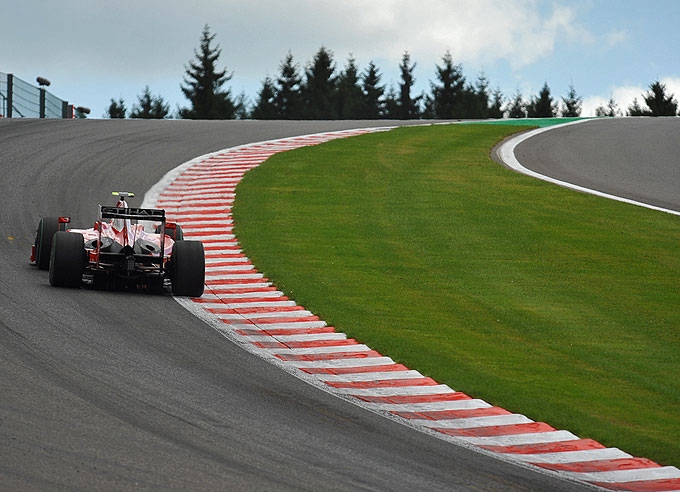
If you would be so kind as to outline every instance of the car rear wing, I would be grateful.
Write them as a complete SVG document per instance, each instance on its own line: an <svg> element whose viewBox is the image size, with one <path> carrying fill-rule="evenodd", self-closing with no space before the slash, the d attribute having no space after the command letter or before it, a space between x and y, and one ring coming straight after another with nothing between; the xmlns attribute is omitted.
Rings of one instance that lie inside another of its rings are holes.
<svg viewBox="0 0 680 492"><path fill-rule="evenodd" d="M166 221L164 209L127 208L106 206L100 205L100 219L133 219L153 221L165 224Z"/></svg>
<svg viewBox="0 0 680 492"><path fill-rule="evenodd" d="M101 221L105 219L133 219L156 222L160 222L161 230L159 260L159 268L162 275L164 267L163 260L165 252L165 230L166 218L164 209L153 209L128 207L104 206L99 204L99 238L97 252L97 268L99 267L99 263L101 239Z"/></svg>

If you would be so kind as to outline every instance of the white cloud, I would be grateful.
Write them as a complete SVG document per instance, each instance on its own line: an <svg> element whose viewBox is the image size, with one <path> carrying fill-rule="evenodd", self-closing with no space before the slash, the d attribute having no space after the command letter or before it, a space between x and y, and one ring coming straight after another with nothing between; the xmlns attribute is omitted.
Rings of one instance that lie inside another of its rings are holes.
<svg viewBox="0 0 680 492"><path fill-rule="evenodd" d="M196 3L149 0L142 2L123 0L117 3L98 1L63 0L57 4L35 0L26 0L11 13L17 21L8 26L6 35L25 51L15 56L42 57L45 64L70 63L77 70L95 69L113 74L142 72L153 73L176 71L191 57L193 47L197 46L202 25L207 22L217 34L227 59L240 72L275 72L279 62L290 48L299 60L308 60L322 43L337 53L342 60L351 52L363 59L384 59L395 62L407 48L419 63L430 65L437 61L446 50L451 50L455 60L463 62L490 63L497 60L508 60L516 69L535 62L553 51L557 37L561 35L583 40L592 36L578 26L574 8L555 3L550 11L542 13L541 2L534 0L393 0L326 2L303 0L242 2L235 0L204 0Z"/></svg>
<svg viewBox="0 0 680 492"><path fill-rule="evenodd" d="M594 116L597 107L606 105L611 95L623 115L636 98L641 107L645 108L644 98L644 94L649 90L649 86L631 85L623 85L610 87L610 95L605 96L597 95L591 96L584 98L582 112L582 116ZM680 101L680 77L668 77L660 78L660 82L666 86L666 93L674 95L676 102Z"/></svg>
<svg viewBox="0 0 680 492"><path fill-rule="evenodd" d="M107 104L110 97L122 97L132 102L146 84L175 103L184 101L178 87L186 64L192 58L204 24L208 23L223 51L220 63L235 74L230 84L234 93L245 90L252 98L265 75L276 75L281 61L290 49L301 67L308 62L322 44L334 52L336 63L341 67L351 52L361 68L374 59L384 75L383 84L398 83L397 64L404 51L408 49L417 65L417 90L425 89L435 64L448 49L455 60L467 67L490 67L507 64L516 73L528 66L550 61L560 43L591 46L598 43L602 46L621 41L624 33L592 33L584 27L586 9L566 0L556 0L551 3L540 0L353 0L336 1L300 0L275 1L203 0L194 3L168 0L122 0L112 3L104 0L47 2L43 0L23 0L11 3L4 12L13 20L0 33L0 58L3 68L29 80L41 74L53 80L55 93L70 99L101 91ZM68 87L76 96L65 94L63 87Z"/></svg>
<svg viewBox="0 0 680 492"><path fill-rule="evenodd" d="M609 48L611 48L617 45L623 43L627 39L628 35L626 31L614 29L607 33L605 37L606 43Z"/></svg>
<svg viewBox="0 0 680 492"><path fill-rule="evenodd" d="M665 77L660 80L666 86L666 90L667 94L673 94L675 98L676 102L680 102L680 77Z"/></svg>
<svg viewBox="0 0 680 492"><path fill-rule="evenodd" d="M407 48L415 58L429 64L434 63L447 50L451 50L455 60L463 62L470 61L488 63L501 59L508 60L516 69L532 63L552 52L557 38L561 34L573 37L583 37L584 31L576 25L574 11L570 8L554 4L552 14L542 16L537 0L473 0L452 2L447 0L391 0L368 2L361 0L352 0L343 2L343 7L355 21L352 25L340 26L347 35L347 39L360 40L366 55L370 57L380 56L396 61Z"/></svg>
<svg viewBox="0 0 680 492"><path fill-rule="evenodd" d="M595 116L596 107L597 108L601 106L606 107L608 99L600 96L590 96L583 99L582 112L582 116Z"/></svg>

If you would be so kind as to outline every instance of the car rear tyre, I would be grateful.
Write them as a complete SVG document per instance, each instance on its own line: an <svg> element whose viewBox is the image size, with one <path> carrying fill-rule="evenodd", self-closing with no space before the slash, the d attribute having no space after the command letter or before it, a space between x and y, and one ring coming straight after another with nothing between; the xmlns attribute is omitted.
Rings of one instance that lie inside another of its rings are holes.
<svg viewBox="0 0 680 492"><path fill-rule="evenodd" d="M51 257L49 269L49 281L52 286L63 287L78 287L81 285L85 262L85 258L84 239L82 234L72 233L63 231L59 231L54 234L52 244Z"/></svg>
<svg viewBox="0 0 680 492"><path fill-rule="evenodd" d="M56 217L44 217L40 219L37 230L35 242L35 261L39 269L45 270L49 269L53 237L59 228L59 219Z"/></svg>
<svg viewBox="0 0 680 492"><path fill-rule="evenodd" d="M177 296L200 297L203 293L204 289L205 269L205 261L203 244L199 241L187 241L179 240L173 246L173 250L171 263L172 273L172 293Z"/></svg>

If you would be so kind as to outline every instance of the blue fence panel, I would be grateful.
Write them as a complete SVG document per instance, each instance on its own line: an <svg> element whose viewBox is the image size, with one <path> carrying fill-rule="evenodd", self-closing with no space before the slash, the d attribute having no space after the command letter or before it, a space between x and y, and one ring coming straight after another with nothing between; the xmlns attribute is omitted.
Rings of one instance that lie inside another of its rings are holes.
<svg viewBox="0 0 680 492"><path fill-rule="evenodd" d="M48 91L45 92L45 118L62 118L62 100L58 98L52 94Z"/></svg>
<svg viewBox="0 0 680 492"><path fill-rule="evenodd" d="M13 77L13 96L12 100L13 110L13 116L19 116L29 118L40 118L40 92L39 88L27 83L19 78Z"/></svg>

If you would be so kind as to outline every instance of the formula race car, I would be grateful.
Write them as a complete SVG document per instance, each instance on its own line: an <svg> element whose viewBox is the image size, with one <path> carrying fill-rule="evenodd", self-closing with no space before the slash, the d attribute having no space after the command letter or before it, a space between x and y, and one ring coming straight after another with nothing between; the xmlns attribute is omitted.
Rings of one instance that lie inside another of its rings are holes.
<svg viewBox="0 0 680 492"><path fill-rule="evenodd" d="M165 209L130 208L124 198L135 196L126 192L113 192L120 198L116 206L112 207L99 205L98 217L93 228L87 229L66 228L70 221L70 217L44 217L40 219L31 258L41 270L49 270L50 285L62 287L79 287L84 282L98 287L113 288L135 288L158 289L169 287L174 295L194 297L202 296L204 288L205 261L203 244L199 241L184 240L180 224L166 222ZM150 229L155 232L147 232L145 225Z"/></svg>

